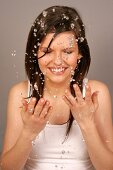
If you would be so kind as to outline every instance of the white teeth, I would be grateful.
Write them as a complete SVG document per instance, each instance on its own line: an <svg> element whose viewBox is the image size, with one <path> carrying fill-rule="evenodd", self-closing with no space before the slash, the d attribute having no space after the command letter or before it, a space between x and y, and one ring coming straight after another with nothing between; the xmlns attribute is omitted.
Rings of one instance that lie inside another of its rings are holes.
<svg viewBox="0 0 113 170"><path fill-rule="evenodd" d="M54 72L61 72L65 70L64 68L51 68L51 71Z"/></svg>

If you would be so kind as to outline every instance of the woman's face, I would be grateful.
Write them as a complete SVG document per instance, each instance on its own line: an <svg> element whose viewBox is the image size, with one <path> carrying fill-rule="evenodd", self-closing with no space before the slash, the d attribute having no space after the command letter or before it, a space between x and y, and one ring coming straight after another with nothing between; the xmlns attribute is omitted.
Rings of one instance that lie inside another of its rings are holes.
<svg viewBox="0 0 113 170"><path fill-rule="evenodd" d="M38 61L40 69L44 75L45 81L48 80L49 80L53 83L64 83L68 81L69 82L72 76L71 76L77 65L77 59L81 58L80 57L78 49L78 45L74 35L72 32L62 32L64 33L59 33L53 40L47 52L47 49L47 48L50 42L53 37L54 33L49 33L42 42L39 48L38 53L38 58L44 55L44 57L40 58ZM46 51L47 53L45 54Z"/></svg>

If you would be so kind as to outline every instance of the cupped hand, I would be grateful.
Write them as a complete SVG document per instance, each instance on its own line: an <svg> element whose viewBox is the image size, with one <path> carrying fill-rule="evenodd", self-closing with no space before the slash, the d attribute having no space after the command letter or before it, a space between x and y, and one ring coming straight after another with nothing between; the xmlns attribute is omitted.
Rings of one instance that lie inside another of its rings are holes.
<svg viewBox="0 0 113 170"><path fill-rule="evenodd" d="M23 126L24 130L25 130L31 134L35 136L36 136L41 132L39 131L43 130L50 116L52 108L50 105L50 102L46 100L43 98L40 99L36 105L36 98L31 98L30 102L29 103L24 99L23 98L22 103L23 107L22 105L21 115L23 122Z"/></svg>
<svg viewBox="0 0 113 170"><path fill-rule="evenodd" d="M89 85L86 86L86 90L85 97L84 99L83 96L80 90L80 89L77 84L74 84L73 86L74 88L76 97L73 97L70 91L68 90L65 91L65 95L63 97L64 100L68 105L69 106L74 118L78 123L81 127L87 126L87 124L94 123L94 115L98 108L98 91L96 91L91 94L91 89Z"/></svg>

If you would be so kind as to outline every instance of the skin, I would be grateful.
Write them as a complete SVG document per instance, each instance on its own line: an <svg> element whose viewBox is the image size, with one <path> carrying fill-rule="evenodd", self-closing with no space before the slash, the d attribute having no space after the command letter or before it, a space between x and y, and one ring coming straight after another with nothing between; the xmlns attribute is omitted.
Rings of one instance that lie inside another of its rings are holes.
<svg viewBox="0 0 113 170"><path fill-rule="evenodd" d="M45 85L46 91L44 91L44 96L40 99L35 107L36 98L32 98L29 103L22 97L27 96L27 92L28 82L26 81L13 86L9 93L7 112L7 124L1 161L3 170L12 170L12 167L17 170L20 170L24 165L29 155L32 148L32 142L35 138L46 125L46 124L49 119L50 124L61 124L65 122L69 119L69 114L70 108L74 118L78 122L85 141L87 146L88 151L92 162L96 169L97 170L113 170L113 131L112 122L111 99L108 89L106 85L100 82L91 79L86 87L86 95L84 99L77 84L73 86L76 94L76 99L71 95L69 87L69 83L71 78L71 71L75 69L77 65L77 60L81 57L79 53L77 44L75 38L70 46L70 36L72 40L73 34L70 32L66 32L60 34L55 38L50 47L52 51L39 60L39 65L41 70L45 75ZM54 34L49 34L42 43L39 50L37 54L37 58L44 54L44 48L47 47L53 35ZM66 71L59 73L53 72L48 68L60 68L62 67L66 67ZM66 48L72 46L74 50L69 55L64 53ZM52 97L56 93L55 89L57 89L57 100ZM57 113L61 113L61 109L58 104L63 105L62 110L62 115ZM51 89L51 95L49 92Z"/></svg>

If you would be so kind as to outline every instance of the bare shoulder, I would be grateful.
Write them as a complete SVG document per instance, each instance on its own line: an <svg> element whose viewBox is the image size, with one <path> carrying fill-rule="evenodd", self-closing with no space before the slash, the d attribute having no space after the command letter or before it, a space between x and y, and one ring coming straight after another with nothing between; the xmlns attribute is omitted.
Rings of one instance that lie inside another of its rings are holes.
<svg viewBox="0 0 113 170"><path fill-rule="evenodd" d="M89 84L91 88L93 94L94 91L98 91L101 95L105 95L105 94L109 96L110 97L109 89L107 85L104 83L100 81L94 80L89 80Z"/></svg>
<svg viewBox="0 0 113 170"><path fill-rule="evenodd" d="M9 95L11 95L11 94L25 97L27 96L28 82L29 81L23 81L19 83L12 86L9 92Z"/></svg>

